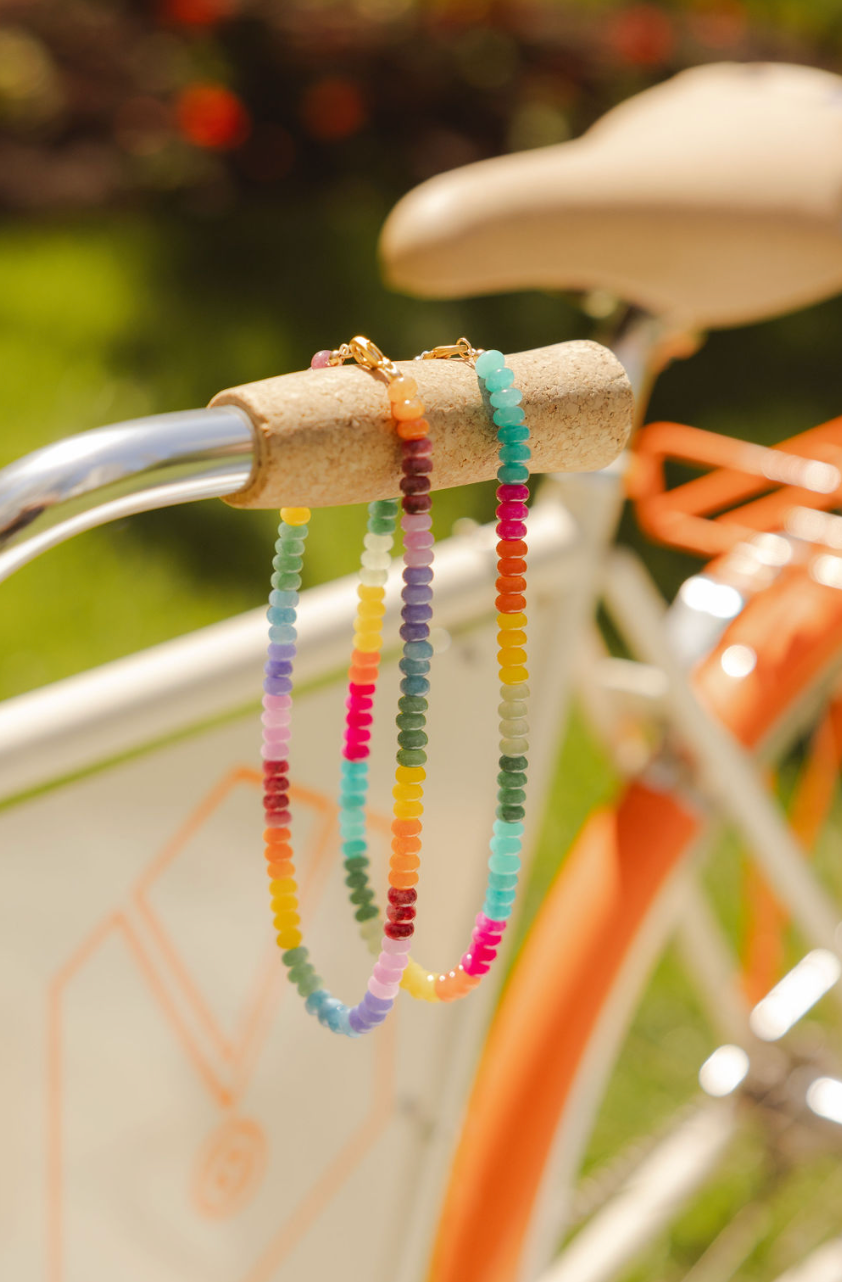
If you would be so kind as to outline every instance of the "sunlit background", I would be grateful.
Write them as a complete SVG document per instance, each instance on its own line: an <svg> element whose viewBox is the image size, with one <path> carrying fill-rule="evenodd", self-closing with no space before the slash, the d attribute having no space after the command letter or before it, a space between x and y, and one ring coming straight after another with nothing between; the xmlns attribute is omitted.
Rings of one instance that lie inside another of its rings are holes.
<svg viewBox="0 0 842 1282"><path fill-rule="evenodd" d="M203 405L222 387L307 366L312 353L362 330L398 358L467 332L475 343L512 351L596 332L579 300L539 293L441 304L391 294L379 280L375 244L384 217L406 189L437 173L487 156L564 141L581 133L612 105L690 65L723 60L781 60L841 70L842 8L831 0L703 0L672 4L531 0L355 0L148 0L5 0L0 18L0 466L49 441L118 419ZM0 697L13 695L260 604L267 590L273 514L239 512L216 501L134 518L84 535L22 570L1 588ZM651 413L770 443L842 412L839 356L842 304L833 302L770 324L713 335L696 358L667 372L657 390ZM660 969L591 1147L589 1165L654 1127L694 1085L710 1039L673 956ZM669 1282L752 1194L773 1189L770 1236L755 1251L756 1277L793 1253L789 1206L842 1185L828 1164L781 1173L767 1170L762 1144L748 1138L724 1179L633 1276ZM578 726L562 762L531 900L533 905L590 803L611 793L617 782L599 751ZM317 513L304 570L310 584L353 569L360 512ZM716 862L716 899L733 935L740 934L739 858L731 845ZM436 497L437 533L447 534L458 516L489 517L489 489L477 487ZM694 563L673 552L647 554L665 592L672 594ZM817 1220L795 1243L822 1235ZM629 519L623 537L638 538Z"/></svg>

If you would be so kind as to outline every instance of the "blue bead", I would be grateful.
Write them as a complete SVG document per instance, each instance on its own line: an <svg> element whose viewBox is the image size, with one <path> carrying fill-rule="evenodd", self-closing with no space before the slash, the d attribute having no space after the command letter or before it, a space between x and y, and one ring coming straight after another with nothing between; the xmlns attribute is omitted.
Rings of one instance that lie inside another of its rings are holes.
<svg viewBox="0 0 842 1282"><path fill-rule="evenodd" d="M288 644L295 643L297 639L297 631L293 626L286 624L272 625L269 630L269 637L271 642L275 644Z"/></svg>
<svg viewBox="0 0 842 1282"><path fill-rule="evenodd" d="M498 468L497 475L498 482L502 484L520 484L527 483L530 475L529 469L522 464L504 464Z"/></svg>
<svg viewBox="0 0 842 1282"><path fill-rule="evenodd" d="M412 659L431 658L433 655L433 646L428 640L419 640L406 643L404 650L404 657Z"/></svg>
<svg viewBox="0 0 842 1282"><path fill-rule="evenodd" d="M508 387L514 383L514 372L506 366L489 374L486 378L486 388L489 393L493 393Z"/></svg>
<svg viewBox="0 0 842 1282"><path fill-rule="evenodd" d="M305 1002L305 1008L309 1014L318 1014L321 1007L324 1002L330 999L331 995L326 989L318 989L308 997Z"/></svg>
<svg viewBox="0 0 842 1282"><path fill-rule="evenodd" d="M491 404L497 409L510 408L517 405L522 401L523 393L518 388L510 387L491 394L490 399Z"/></svg>
<svg viewBox="0 0 842 1282"><path fill-rule="evenodd" d="M519 443L517 444L505 445L500 448L498 454L501 463L503 464L523 462L531 458L531 449L526 443Z"/></svg>
<svg viewBox="0 0 842 1282"><path fill-rule="evenodd" d="M475 361L475 368L476 372L481 378L485 379L491 374L505 367L505 358L502 352L496 349L488 349L481 354Z"/></svg>
<svg viewBox="0 0 842 1282"><path fill-rule="evenodd" d="M329 1025L329 1018L332 1012L338 1014L343 1004L340 1000L334 997L328 997L321 1005L317 1013L320 1024Z"/></svg>
<svg viewBox="0 0 842 1282"><path fill-rule="evenodd" d="M426 696L430 690L430 682L424 677L416 675L408 675L403 678L400 683L400 689L403 694L410 695L417 695Z"/></svg>
<svg viewBox="0 0 842 1282"><path fill-rule="evenodd" d="M493 415L493 422L499 427L516 426L524 423L525 419L525 413L521 405L517 405L498 408Z"/></svg>

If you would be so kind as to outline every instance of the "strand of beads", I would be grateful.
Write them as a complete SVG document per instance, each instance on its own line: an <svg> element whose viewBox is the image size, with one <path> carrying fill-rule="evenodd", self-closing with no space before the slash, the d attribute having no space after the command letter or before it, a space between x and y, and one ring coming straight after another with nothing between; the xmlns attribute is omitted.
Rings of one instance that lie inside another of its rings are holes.
<svg viewBox="0 0 842 1282"><path fill-rule="evenodd" d="M282 509L270 602L270 648L264 683L265 836L275 928L288 976L305 998L306 1009L333 1032L356 1037L384 1021L394 1003L409 956L409 940L413 932L420 845L421 786L426 736L421 729L399 723L388 918L384 926L377 960L362 1001L351 1009L330 994L315 971L302 941L297 887L289 830L288 754L297 597L309 509ZM416 384L380 355L382 364L367 366L387 373L392 411L402 443L402 522L406 562L403 613L403 695L417 699L428 692L430 598L433 559L429 496L432 449ZM349 767L367 762L370 714L382 641L383 582L361 582L349 682L343 777L356 786L366 773ZM342 833L348 845L364 840L364 790L345 793L352 800ZM364 864L354 865L352 890L359 913L372 902ZM429 571L423 582L406 576L413 568ZM362 568L380 575L388 568L378 561ZM382 557L389 549L377 543L365 549ZM370 512L370 520L388 520L388 511ZM361 922L365 933L374 913L365 912ZM369 536L380 537L389 531L369 528ZM345 856L366 858L357 846Z"/></svg>
<svg viewBox="0 0 842 1282"><path fill-rule="evenodd" d="M499 351L488 351L477 357L476 368L490 395L499 442L498 497L498 661L501 686L498 803L492 838L486 897L472 935L471 947L455 970L437 977L411 958L403 974L402 985L413 997L433 1002L459 999L476 987L494 959L514 903L519 871L525 800L527 735L526 704L528 693L525 643L526 525L530 449L521 392L513 387L514 377ZM406 693L418 675L426 687L426 667L412 672L401 662L405 676L398 720L401 744L420 754L412 759L416 768L426 762L424 724L427 688L416 687L421 693ZM420 828L421 786L402 783L400 775L394 791L397 815ZM366 879L353 882L352 904L360 903L358 886L364 886L367 938L376 938L378 912ZM405 613L401 636L410 643L427 638L426 623L407 621ZM432 572L423 569L424 578L412 579L419 570L409 566L404 572L404 602L424 599L412 597L406 588L415 583L429 584ZM424 737L416 742L401 737L420 731ZM365 831L362 809L358 810L359 836ZM410 836L413 851L420 849L420 837ZM390 891L390 910L399 907ZM391 921L399 920L387 909Z"/></svg>

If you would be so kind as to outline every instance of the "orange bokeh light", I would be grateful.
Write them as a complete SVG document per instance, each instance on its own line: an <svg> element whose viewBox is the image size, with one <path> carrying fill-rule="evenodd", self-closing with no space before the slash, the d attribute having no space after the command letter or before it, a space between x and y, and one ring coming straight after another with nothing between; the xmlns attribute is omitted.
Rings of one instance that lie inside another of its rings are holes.
<svg viewBox="0 0 842 1282"><path fill-rule="evenodd" d="M176 117L180 131L185 138L196 146L216 150L229 150L237 147L248 137L251 127L250 116L242 101L230 90L221 85L195 83L184 90L178 99L176 106Z"/></svg>
<svg viewBox="0 0 842 1282"><path fill-rule="evenodd" d="M313 137L325 141L332 141L344 139L359 131L367 119L367 112L359 86L353 80L337 77L326 77L313 84L306 91L301 102L301 114L306 128Z"/></svg>

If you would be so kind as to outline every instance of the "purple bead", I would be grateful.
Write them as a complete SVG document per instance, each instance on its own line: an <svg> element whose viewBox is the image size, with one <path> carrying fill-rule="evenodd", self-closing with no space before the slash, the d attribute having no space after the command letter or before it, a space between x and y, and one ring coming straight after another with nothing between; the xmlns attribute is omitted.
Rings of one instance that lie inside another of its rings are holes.
<svg viewBox="0 0 842 1282"><path fill-rule="evenodd" d="M267 656L269 660L275 662L295 659L296 654L296 646L293 644L269 644L267 651Z"/></svg>
<svg viewBox="0 0 842 1282"><path fill-rule="evenodd" d="M409 566L403 570L403 578L406 583L412 585L429 584L433 578L433 568L424 566L415 567Z"/></svg>
<svg viewBox="0 0 842 1282"><path fill-rule="evenodd" d="M417 585L409 584L402 589L402 600L408 604L415 605L429 603L432 599L433 595L432 588L427 585Z"/></svg>
<svg viewBox="0 0 842 1282"><path fill-rule="evenodd" d="M361 1018L356 1007L350 1011L349 1018L349 1025L355 1032L360 1033L369 1031L370 1025Z"/></svg>
<svg viewBox="0 0 842 1282"><path fill-rule="evenodd" d="M406 603L402 609L402 617L405 623L420 623L428 621L432 618L432 609L429 605Z"/></svg>
<svg viewBox="0 0 842 1282"><path fill-rule="evenodd" d="M267 677L276 677L289 676L292 672L293 665L290 660L275 662L267 662L264 666L264 671Z"/></svg>
<svg viewBox="0 0 842 1282"><path fill-rule="evenodd" d="M409 642L428 639L429 629L425 623L404 623L400 629L400 636L402 640Z"/></svg>
<svg viewBox="0 0 842 1282"><path fill-rule="evenodd" d="M331 355L331 351L327 349L322 349L314 354L311 360L311 368L316 369L324 368L328 367Z"/></svg>
<svg viewBox="0 0 842 1282"><path fill-rule="evenodd" d="M394 1004L393 998L381 998L377 997L369 991L366 991L362 1003L368 1010L375 1014L385 1014L389 1012Z"/></svg>
<svg viewBox="0 0 842 1282"><path fill-rule="evenodd" d="M277 695L288 694L292 692L293 686L292 679L288 676L278 676L276 677L268 676L264 678L263 687L265 693L271 695Z"/></svg>

